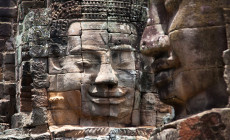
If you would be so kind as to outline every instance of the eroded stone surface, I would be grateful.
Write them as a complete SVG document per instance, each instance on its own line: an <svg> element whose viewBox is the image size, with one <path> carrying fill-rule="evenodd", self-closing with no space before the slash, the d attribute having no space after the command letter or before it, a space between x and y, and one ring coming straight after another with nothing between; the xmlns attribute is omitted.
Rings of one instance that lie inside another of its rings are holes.
<svg viewBox="0 0 230 140"><path fill-rule="evenodd" d="M230 132L229 125L229 118L228 116L230 111L228 107L224 109L214 109L192 116L188 118L182 119L166 125L159 131L155 131L152 135L150 139L154 140L163 139L169 139L169 138L174 140L199 139L229 139L229 130Z"/></svg>
<svg viewBox="0 0 230 140"><path fill-rule="evenodd" d="M229 17L228 9L230 5L228 0L213 1L208 1L203 0L199 1L188 1L184 0L180 1L153 1L150 2L150 11L148 22L142 36L141 46L141 50L143 54L154 58L152 65L154 73L154 82L158 91L159 97L163 102L171 105L175 108L176 118L182 118L187 116L193 114L216 107L225 107L228 103L229 94L227 92L223 76L224 66L222 55L224 50L228 49L229 27L228 29ZM226 81L229 82L228 78L228 66L225 66L225 73ZM226 63L228 63L228 55L225 51Z"/></svg>

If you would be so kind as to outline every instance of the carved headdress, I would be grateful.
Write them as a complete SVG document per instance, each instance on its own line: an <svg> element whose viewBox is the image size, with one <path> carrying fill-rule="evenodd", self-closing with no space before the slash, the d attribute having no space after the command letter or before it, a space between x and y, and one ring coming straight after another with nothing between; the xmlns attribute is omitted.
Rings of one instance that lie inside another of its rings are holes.
<svg viewBox="0 0 230 140"><path fill-rule="evenodd" d="M53 0L52 5L51 3L52 11L52 17L54 20L57 19L70 19L91 20L103 20L112 21L131 22L139 22L144 21L146 20L142 17L145 17L146 12L145 11L146 3L142 0Z"/></svg>
<svg viewBox="0 0 230 140"><path fill-rule="evenodd" d="M53 0L51 6L50 4L51 10L51 16L52 20L51 31L51 38L55 39L54 43L55 42L65 42L65 40L66 32L71 22L78 21L104 21L111 22L116 21L114 22L132 23L138 26L143 24L143 22L146 22L146 13L147 13L146 9L147 5L145 1L146 0Z"/></svg>

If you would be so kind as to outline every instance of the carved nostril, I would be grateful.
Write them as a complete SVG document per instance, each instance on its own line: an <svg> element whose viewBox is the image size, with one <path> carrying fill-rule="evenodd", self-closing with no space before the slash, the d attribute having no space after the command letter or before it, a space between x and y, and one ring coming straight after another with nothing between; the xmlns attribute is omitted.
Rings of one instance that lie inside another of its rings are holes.
<svg viewBox="0 0 230 140"><path fill-rule="evenodd" d="M146 45L146 41L144 41L143 40L142 45Z"/></svg>
<svg viewBox="0 0 230 140"><path fill-rule="evenodd" d="M111 84L108 84L108 89L110 89L114 88L115 85Z"/></svg>

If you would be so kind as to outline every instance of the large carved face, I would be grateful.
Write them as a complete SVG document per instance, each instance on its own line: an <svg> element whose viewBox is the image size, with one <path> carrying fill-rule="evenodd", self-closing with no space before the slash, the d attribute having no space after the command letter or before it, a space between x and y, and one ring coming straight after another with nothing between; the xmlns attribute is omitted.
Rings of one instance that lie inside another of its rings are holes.
<svg viewBox="0 0 230 140"><path fill-rule="evenodd" d="M104 126L113 126L126 125L131 123L131 118L134 100L136 72L135 63L136 31L135 27L128 24L113 22L74 22L69 26L68 33L67 56L49 58L49 77L50 75L49 99L51 106L50 114L52 115L50 125L55 124L73 124L85 126L88 125L93 126L97 125Z"/></svg>
<svg viewBox="0 0 230 140"><path fill-rule="evenodd" d="M142 39L142 52L147 55L152 56L156 59L153 64L155 75L155 81L161 100L174 106L179 115L182 111L184 115L191 114L214 107L221 107L227 104L227 95L225 89L225 84L223 80L223 69L222 52L227 48L226 37L224 22L222 18L221 6L222 6L228 2L223 0L219 1L207 1L203 0L199 1L186 1L188 0L176 1L166 0L162 3L152 2L152 6L150 12L149 26L146 27Z"/></svg>

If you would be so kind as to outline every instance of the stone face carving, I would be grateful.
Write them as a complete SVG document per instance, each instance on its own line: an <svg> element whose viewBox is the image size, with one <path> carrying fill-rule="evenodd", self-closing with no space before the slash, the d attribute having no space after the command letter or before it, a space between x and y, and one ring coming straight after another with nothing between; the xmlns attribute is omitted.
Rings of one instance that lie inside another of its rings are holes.
<svg viewBox="0 0 230 140"><path fill-rule="evenodd" d="M68 29L68 42L66 45L66 53L68 55L56 57L49 57L49 75L55 78L50 78L50 82L53 85L49 87L49 101L51 105L50 116L53 119L51 124L59 125L62 124L72 124L86 126L94 126L98 125L107 126L126 125L131 124L131 119L134 100L136 73L135 64L136 43L135 45L132 40L137 40L137 36L131 33L130 28L136 29L128 24L122 23L108 23L111 24L115 24L112 28L120 28L120 26L124 27L123 33L109 33L108 30L107 22L102 23L104 29L94 29L95 24L99 24L101 23L88 22L72 22ZM82 29L82 27L87 27L91 29Z"/></svg>
<svg viewBox="0 0 230 140"><path fill-rule="evenodd" d="M151 0L148 22L142 37L141 46L142 53L155 58L153 65L155 73L155 83L157 87L160 99L166 103L174 106L176 113L176 118L180 118L192 114L215 107L224 107L228 102L228 95L226 91L226 85L223 78L223 72L224 66L222 58L222 52L227 48L226 31L225 22L223 18L223 8L228 8L230 4L228 0L211 1L199 0L201 1L185 0L170 1L172 0L159 1Z"/></svg>
<svg viewBox="0 0 230 140"><path fill-rule="evenodd" d="M18 83L18 113L13 116L14 123L12 127L28 127L48 124L48 126L70 125L77 126L88 126L92 127L99 126L115 127L136 126L155 126L163 123L162 117L171 111L170 107L165 107L167 111L162 111L153 105L160 105L152 85L152 73L146 71L142 73L142 68L145 68L148 61L141 63L144 56L140 56L139 49L140 38L145 24L146 9L146 5L144 1L117 1L109 0L89 1L85 0L81 1L75 0L57 0L51 2L50 8L33 10L26 15L20 29L17 42L18 54L18 67L20 76L20 69L25 72L26 76L30 77L30 81L22 80L25 86L23 89ZM32 120L20 124L16 118L29 118ZM40 115L46 114L41 121L37 121ZM22 53L22 51L28 52L26 60ZM163 115L157 119L157 115ZM140 81L144 81L142 85Z"/></svg>
<svg viewBox="0 0 230 140"><path fill-rule="evenodd" d="M158 97L166 103L174 106L176 113L176 119L215 107L224 107L228 102L230 88L229 65L229 46L230 0L152 0L148 1L142 0L18 0L18 21L15 17L13 22L18 22L18 28L13 29L14 24L10 25L11 20L10 15L16 14L15 0L0 1L0 9L7 12L1 12L0 17L0 65L3 65L0 69L0 139L135 139L230 139L229 108L213 109L161 126L163 122L167 123L171 121L174 113L173 109L159 101ZM14 43L13 31L17 29L17 36ZM146 56L139 54L141 36L141 50ZM145 17L149 17L146 28L145 27ZM157 96L155 85L159 90ZM227 85L223 80L223 73ZM222 50L224 61L222 62ZM17 110L14 115L15 106Z"/></svg>

